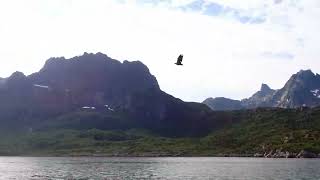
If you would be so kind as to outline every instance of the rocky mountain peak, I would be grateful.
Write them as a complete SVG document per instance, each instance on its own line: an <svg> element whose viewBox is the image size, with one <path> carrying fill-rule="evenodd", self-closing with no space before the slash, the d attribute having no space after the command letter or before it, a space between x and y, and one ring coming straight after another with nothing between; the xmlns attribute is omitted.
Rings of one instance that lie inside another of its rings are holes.
<svg viewBox="0 0 320 180"><path fill-rule="evenodd" d="M309 69L307 70L300 70L297 74L296 73L297 77L313 77L316 75Z"/></svg>
<svg viewBox="0 0 320 180"><path fill-rule="evenodd" d="M269 92L273 90L268 86L268 85L263 83L261 86L260 91L263 92Z"/></svg>
<svg viewBox="0 0 320 180"><path fill-rule="evenodd" d="M300 70L300 71L292 76L289 80L289 82L292 81L298 82L302 82L303 84L307 84L306 83L310 85L314 82L317 77L311 70Z"/></svg>
<svg viewBox="0 0 320 180"><path fill-rule="evenodd" d="M308 90L320 87L320 77L319 75L315 75L311 70L300 70L299 72L291 76L291 77L284 87L284 89L292 91L292 90L298 89L302 89L304 88Z"/></svg>

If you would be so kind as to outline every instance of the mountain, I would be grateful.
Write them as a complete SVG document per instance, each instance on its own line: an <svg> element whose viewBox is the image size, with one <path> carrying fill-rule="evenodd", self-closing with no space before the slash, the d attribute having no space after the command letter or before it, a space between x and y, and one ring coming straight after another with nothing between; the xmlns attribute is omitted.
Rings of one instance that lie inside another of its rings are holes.
<svg viewBox="0 0 320 180"><path fill-rule="evenodd" d="M316 106L320 91L319 75L315 75L310 71L302 71L292 76L283 88L279 90L273 90L263 83L260 90L250 98L240 101L223 98L208 99L207 102L214 101L211 105L214 109L222 110L227 109L231 111L213 111L203 103L185 102L168 94L161 90L156 79L145 65L138 61L126 61L120 62L100 53L84 53L83 55L67 59L63 57L48 59L40 71L27 76L20 72L14 72L9 78L0 78L0 155L89 155L132 156L198 156L245 155L257 153L264 154L269 157L277 157L288 152L290 156L299 157L299 153L314 157L320 152L319 141L320 133L320 109L304 107L295 109L285 109L276 107L298 107L304 104L308 106ZM254 108L260 106L276 106L273 108ZM254 109L244 109L249 107Z"/></svg>
<svg viewBox="0 0 320 180"><path fill-rule="evenodd" d="M291 77L284 87L276 92L271 102L274 106L286 108L294 108L302 106L306 106L313 107L318 106L320 103L320 75L318 74L314 74L311 70L307 70L305 71L302 70L297 73L291 76Z"/></svg>
<svg viewBox="0 0 320 180"><path fill-rule="evenodd" d="M320 74L315 74L310 70L302 70L297 73L291 76L291 77L284 86L284 87L278 90L273 90L267 84L262 84L261 89L250 97L239 101L229 99L225 98L221 99L211 98L206 99L203 103L207 105L214 110L230 110L234 109L234 103L238 104L238 109L244 108L249 109L260 107L270 107L293 108L297 108L303 106L314 107L320 105ZM214 104L223 104L223 106L211 106Z"/></svg>
<svg viewBox="0 0 320 180"><path fill-rule="evenodd" d="M90 128L113 129L145 128L150 129L161 134L171 136L196 136L208 133L212 127L211 122L207 118L211 110L203 104L199 103L184 102L166 93L161 90L156 79L145 65L139 61L128 62L127 60L122 63L107 56L101 53L94 54L90 53L84 53L83 55L67 59L63 57L48 59L43 67L40 71L27 76L20 72L15 72L9 77L1 80L0 87L0 119L2 126L25 128L48 128L52 123L57 127L57 122L61 122L59 128L68 121L68 127L83 128L88 128L83 124L87 124ZM64 119L64 122L58 120Z"/></svg>
<svg viewBox="0 0 320 180"><path fill-rule="evenodd" d="M239 110L244 108L241 103L241 101L235 100L230 99L222 97L219 97L215 98L207 98L203 103L210 107L212 109L217 111L224 110Z"/></svg>

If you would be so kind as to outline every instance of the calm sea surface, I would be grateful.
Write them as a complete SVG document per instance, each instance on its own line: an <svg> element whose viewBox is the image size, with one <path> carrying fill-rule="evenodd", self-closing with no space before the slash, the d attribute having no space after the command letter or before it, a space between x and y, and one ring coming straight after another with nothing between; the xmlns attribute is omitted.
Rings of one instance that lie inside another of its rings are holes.
<svg viewBox="0 0 320 180"><path fill-rule="evenodd" d="M190 179L194 180L199 179L203 180L210 179L224 180L231 179L251 180L258 179L277 179L281 180L292 179L311 179L320 180L320 159L275 159L241 158L225 158L203 157L199 158L195 157L187 158L116 158L94 157L4 157L0 157L0 179L17 179L21 180L28 179L40 180L53 179L179 179L183 180Z"/></svg>

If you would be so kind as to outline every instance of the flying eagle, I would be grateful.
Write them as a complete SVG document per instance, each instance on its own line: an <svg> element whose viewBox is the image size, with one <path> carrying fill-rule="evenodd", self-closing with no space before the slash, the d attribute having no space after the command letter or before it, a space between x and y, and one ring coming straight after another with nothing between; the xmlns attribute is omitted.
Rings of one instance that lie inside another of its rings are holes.
<svg viewBox="0 0 320 180"><path fill-rule="evenodd" d="M174 64L179 65L184 65L182 64L183 56L181 53L177 59L177 62Z"/></svg>

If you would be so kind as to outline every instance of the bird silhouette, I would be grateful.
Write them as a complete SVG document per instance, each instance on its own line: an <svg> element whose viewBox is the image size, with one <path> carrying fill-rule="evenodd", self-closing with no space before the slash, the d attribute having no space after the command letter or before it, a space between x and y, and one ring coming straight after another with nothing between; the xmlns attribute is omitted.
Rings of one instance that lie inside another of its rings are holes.
<svg viewBox="0 0 320 180"><path fill-rule="evenodd" d="M182 62L183 58L183 54L180 54L178 58L177 57L177 62L174 64L179 65L183 65Z"/></svg>

